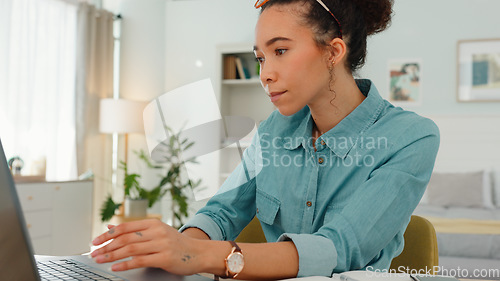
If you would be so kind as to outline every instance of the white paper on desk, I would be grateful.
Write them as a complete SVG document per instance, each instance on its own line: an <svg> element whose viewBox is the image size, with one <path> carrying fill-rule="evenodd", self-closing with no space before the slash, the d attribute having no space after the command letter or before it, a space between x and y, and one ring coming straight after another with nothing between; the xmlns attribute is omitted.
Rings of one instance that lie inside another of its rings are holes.
<svg viewBox="0 0 500 281"><path fill-rule="evenodd" d="M351 271L345 272L338 274L334 274L331 278L342 281L400 281L413 281L409 274L403 273L399 273L379 272L363 270L357 270L355 271Z"/></svg>
<svg viewBox="0 0 500 281"><path fill-rule="evenodd" d="M329 278L331 277L319 276L309 276L307 277L295 278L285 279L281 280L284 281L323 281L327 280L331 281L335 280L339 280L340 279Z"/></svg>

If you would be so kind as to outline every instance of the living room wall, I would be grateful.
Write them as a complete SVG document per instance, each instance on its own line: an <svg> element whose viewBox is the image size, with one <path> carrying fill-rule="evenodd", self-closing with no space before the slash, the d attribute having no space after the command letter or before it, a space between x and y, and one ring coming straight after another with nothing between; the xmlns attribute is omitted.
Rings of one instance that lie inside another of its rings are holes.
<svg viewBox="0 0 500 281"><path fill-rule="evenodd" d="M191 1L168 1L166 7L166 54L165 61L166 65L165 78L165 84L167 89L173 88L194 81L205 78L215 79L215 64L216 46L219 44L249 42L254 42L254 27L258 17L258 11L253 8L253 2L248 0L220 0L212 1L195 0ZM201 68L199 62L203 63Z"/></svg>
<svg viewBox="0 0 500 281"><path fill-rule="evenodd" d="M392 59L418 58L422 60L422 105L408 108L424 115L473 114L471 115L500 114L500 102L492 103L483 102L479 103L458 103L456 96L457 78L457 40L500 38L499 28L500 22L498 15L500 8L500 1L490 0L473 1L469 0L450 0L434 1L430 0L412 1L395 1L393 22L391 27L386 31L372 37L369 42L367 63L362 72L362 76L369 77L375 81L380 92L387 95L389 90L387 74L387 60Z"/></svg>

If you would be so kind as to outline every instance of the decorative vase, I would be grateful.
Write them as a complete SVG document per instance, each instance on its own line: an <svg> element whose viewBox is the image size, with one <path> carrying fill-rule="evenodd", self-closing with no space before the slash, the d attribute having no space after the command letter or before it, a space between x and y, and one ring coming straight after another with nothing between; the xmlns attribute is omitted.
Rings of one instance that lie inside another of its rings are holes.
<svg viewBox="0 0 500 281"><path fill-rule="evenodd" d="M148 201L147 199L136 199L126 198L124 202L124 213L125 217L147 217Z"/></svg>

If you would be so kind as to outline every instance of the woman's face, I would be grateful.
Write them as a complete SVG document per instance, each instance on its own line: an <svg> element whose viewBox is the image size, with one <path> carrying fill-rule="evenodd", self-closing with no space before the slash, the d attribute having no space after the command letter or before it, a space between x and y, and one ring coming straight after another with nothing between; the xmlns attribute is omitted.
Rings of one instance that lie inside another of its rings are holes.
<svg viewBox="0 0 500 281"><path fill-rule="evenodd" d="M319 48L314 40L312 30L301 23L297 10L305 8L296 4L283 6L273 6L263 11L256 25L256 35L255 54L260 63L260 77L262 85L273 103L278 109L281 114L288 116L293 115L306 105L311 105L320 101L322 97L331 99L331 92L329 92L330 75L328 69L328 55L326 51Z"/></svg>

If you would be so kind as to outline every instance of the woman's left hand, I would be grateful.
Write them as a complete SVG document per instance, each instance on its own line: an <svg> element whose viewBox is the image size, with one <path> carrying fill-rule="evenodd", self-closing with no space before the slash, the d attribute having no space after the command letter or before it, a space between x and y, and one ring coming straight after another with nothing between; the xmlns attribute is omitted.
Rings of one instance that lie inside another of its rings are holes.
<svg viewBox="0 0 500 281"><path fill-rule="evenodd" d="M156 219L144 220L124 223L110 228L109 231L97 237L92 243L98 245L113 239L109 244L92 252L91 255L97 263L102 263L111 262L126 258L132 257L132 259L114 264L111 269L114 271L120 271L143 267L152 267L161 268L174 274L187 275L198 273L201 265L196 257L196 247L193 245L196 239L191 238L181 234L175 229L168 225Z"/></svg>

